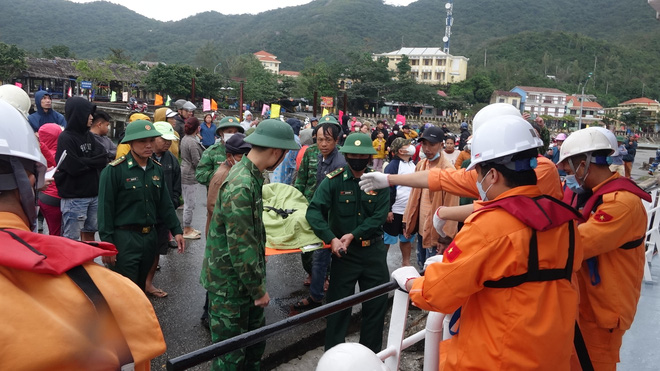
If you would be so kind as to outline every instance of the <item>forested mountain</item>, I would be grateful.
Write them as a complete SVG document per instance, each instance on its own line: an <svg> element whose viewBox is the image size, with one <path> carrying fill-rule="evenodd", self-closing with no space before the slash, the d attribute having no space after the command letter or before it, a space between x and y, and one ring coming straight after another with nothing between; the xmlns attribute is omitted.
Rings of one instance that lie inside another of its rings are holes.
<svg viewBox="0 0 660 371"><path fill-rule="evenodd" d="M215 57L266 50L278 56L282 69L301 69L305 58L310 56L329 61L346 62L346 54L351 51L368 52L388 52L406 46L442 46L445 17L444 0L419 0L405 7L394 7L383 4L381 0L317 0L305 5L269 11L255 15L224 15L214 12L207 12L176 22L162 22L144 17L121 6L105 2L81 4L60 0L0 0L0 42L14 44L35 54L53 45L66 45L80 58L96 58L108 56L109 48L122 49L134 60L192 63L209 55ZM645 0L555 0L542 2L523 0L455 0L454 5L454 25L452 29L451 52L456 55L464 55L473 59L481 58L483 48L491 44L493 40L526 31L547 32L556 31L573 32L613 43L648 50L656 54L660 53L660 23L654 20L654 13ZM522 39L525 48L534 46ZM546 44L539 40L541 48Z"/></svg>

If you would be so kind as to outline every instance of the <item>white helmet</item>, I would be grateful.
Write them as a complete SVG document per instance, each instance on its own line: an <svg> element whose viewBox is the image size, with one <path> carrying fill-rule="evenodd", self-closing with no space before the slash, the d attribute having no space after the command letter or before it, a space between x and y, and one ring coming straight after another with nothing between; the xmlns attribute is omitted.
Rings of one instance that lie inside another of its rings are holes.
<svg viewBox="0 0 660 371"><path fill-rule="evenodd" d="M374 352L362 344L356 343L341 343L326 351L319 361L316 371L388 371L387 368Z"/></svg>
<svg viewBox="0 0 660 371"><path fill-rule="evenodd" d="M516 115L522 117L519 110L512 105L507 103L494 103L486 106L476 113L472 121L473 133L476 133L481 126L483 124L493 118L505 115Z"/></svg>
<svg viewBox="0 0 660 371"><path fill-rule="evenodd" d="M610 155L613 156L619 156L619 153L617 139L614 133L611 131L603 127L595 126L596 127L591 127L593 128L602 132L603 132L610 141L614 148L614 152Z"/></svg>
<svg viewBox="0 0 660 371"><path fill-rule="evenodd" d="M21 112L25 118L27 118L31 105L31 101L28 94L22 89L15 85L11 84L0 85L0 98L13 106Z"/></svg>
<svg viewBox="0 0 660 371"><path fill-rule="evenodd" d="M478 164L486 162L494 162L510 166L511 162L511 157L515 154L531 149L542 147L543 143L536 132L529 123L519 115L506 115L493 118L482 124L480 129L473 134L471 157L471 162L469 166L466 170L471 170ZM527 165L517 170L524 170L531 169Z"/></svg>
<svg viewBox="0 0 660 371"><path fill-rule="evenodd" d="M36 221L36 188L41 188L45 182L46 161L40 150L39 144L30 125L20 112L15 107L3 100L0 100L0 161L8 162L12 169L12 173L6 174L0 174L0 191L18 189L23 210L34 228ZM30 171L38 180L33 188L24 170Z"/></svg>
<svg viewBox="0 0 660 371"><path fill-rule="evenodd" d="M567 158L580 154L589 154L595 151L604 150L610 150L610 154L617 148L616 137L607 129L595 127L592 127L576 131L569 135L561 147L558 163L564 162ZM611 137L607 133L611 133Z"/></svg>

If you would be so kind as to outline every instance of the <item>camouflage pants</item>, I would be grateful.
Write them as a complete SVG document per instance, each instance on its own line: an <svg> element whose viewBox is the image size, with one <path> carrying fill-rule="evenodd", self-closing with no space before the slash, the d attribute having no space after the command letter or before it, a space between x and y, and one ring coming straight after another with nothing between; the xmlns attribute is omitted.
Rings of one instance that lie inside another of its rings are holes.
<svg viewBox="0 0 660 371"><path fill-rule="evenodd" d="M259 328L265 326L264 308L256 307L250 298L229 298L209 292L209 318L212 341L219 342ZM232 371L237 370L260 370L260 361L265 349L265 341L233 352L228 353L216 358L212 362L212 370Z"/></svg>

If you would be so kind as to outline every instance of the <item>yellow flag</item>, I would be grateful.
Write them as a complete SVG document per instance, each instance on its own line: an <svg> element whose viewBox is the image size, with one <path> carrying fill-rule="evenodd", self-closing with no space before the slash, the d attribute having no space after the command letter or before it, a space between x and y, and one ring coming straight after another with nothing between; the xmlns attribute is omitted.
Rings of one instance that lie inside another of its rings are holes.
<svg viewBox="0 0 660 371"><path fill-rule="evenodd" d="M322 116L325 116L329 114L327 109L325 107L322 112Z"/></svg>
<svg viewBox="0 0 660 371"><path fill-rule="evenodd" d="M154 105L157 106L163 105L163 97L161 95L157 94L155 96L155 100Z"/></svg>
<svg viewBox="0 0 660 371"><path fill-rule="evenodd" d="M217 111L218 107L217 106L217 102L213 99L211 99L211 110L213 111Z"/></svg>
<svg viewBox="0 0 660 371"><path fill-rule="evenodd" d="M271 111L270 118L278 119L280 115L280 111L281 107L279 104L272 104L271 107Z"/></svg>

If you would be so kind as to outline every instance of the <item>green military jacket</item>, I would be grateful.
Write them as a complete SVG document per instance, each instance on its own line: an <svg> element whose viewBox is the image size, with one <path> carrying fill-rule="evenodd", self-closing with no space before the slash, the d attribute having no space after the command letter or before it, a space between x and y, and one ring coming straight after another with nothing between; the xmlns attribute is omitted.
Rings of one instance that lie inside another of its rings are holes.
<svg viewBox="0 0 660 371"><path fill-rule="evenodd" d="M302 159L294 186L297 189L304 195L308 202L310 202L316 189L316 180L318 157L320 153L317 144L312 144L306 149Z"/></svg>
<svg viewBox="0 0 660 371"><path fill-rule="evenodd" d="M266 295L266 283L265 248L266 234L262 218L263 207L262 194L263 177L261 171L244 155L242 160L233 166L220 188L210 223L201 275L201 283L205 289L217 295L232 298L249 297L256 300Z"/></svg>
<svg viewBox="0 0 660 371"><path fill-rule="evenodd" d="M218 167L226 160L226 148L224 143L221 141L210 146L203 152L195 172L195 177L198 182L208 187L210 181Z"/></svg>
<svg viewBox="0 0 660 371"><path fill-rule="evenodd" d="M342 167L328 174L318 187L307 210L306 217L310 225L318 237L328 244L335 237L339 238L348 233L352 233L354 237L352 245L361 245L360 241L367 241L383 235L382 226L385 222L389 211L389 189L379 189L368 194L361 190L358 184L360 178L355 178L350 168Z"/></svg>
<svg viewBox="0 0 660 371"><path fill-rule="evenodd" d="M136 225L144 226L155 225L159 219L166 225L173 235L182 234L182 230L168 191L166 183L163 178L164 173L160 164L149 158L147 162L146 169L142 169L130 152L111 163L101 171L98 201L98 227L101 240L117 244L114 240L114 233L117 226Z"/></svg>

